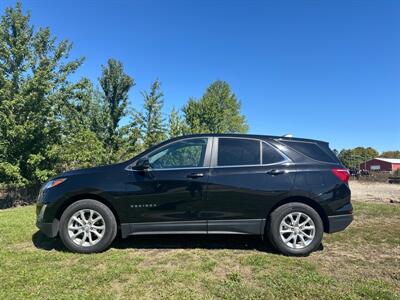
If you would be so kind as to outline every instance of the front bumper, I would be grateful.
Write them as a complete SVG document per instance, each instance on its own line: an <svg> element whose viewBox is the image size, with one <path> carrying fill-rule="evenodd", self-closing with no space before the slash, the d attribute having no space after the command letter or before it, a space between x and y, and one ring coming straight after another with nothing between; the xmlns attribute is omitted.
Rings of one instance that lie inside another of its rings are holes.
<svg viewBox="0 0 400 300"><path fill-rule="evenodd" d="M329 226L328 233L332 233L344 230L346 228L350 225L353 220L353 215L351 214L347 214L343 215L329 216L328 217Z"/></svg>
<svg viewBox="0 0 400 300"><path fill-rule="evenodd" d="M52 223L45 223L38 220L37 220L36 224L37 228L41 231L47 236L51 238L57 237L59 225L59 221L58 219L54 219Z"/></svg>
<svg viewBox="0 0 400 300"><path fill-rule="evenodd" d="M37 216L36 223L37 228L41 231L47 236L52 238L57 236L59 227L59 220L56 218L53 219L52 222L44 221L45 219L45 215L48 210L48 205L39 202L37 205L36 212Z"/></svg>

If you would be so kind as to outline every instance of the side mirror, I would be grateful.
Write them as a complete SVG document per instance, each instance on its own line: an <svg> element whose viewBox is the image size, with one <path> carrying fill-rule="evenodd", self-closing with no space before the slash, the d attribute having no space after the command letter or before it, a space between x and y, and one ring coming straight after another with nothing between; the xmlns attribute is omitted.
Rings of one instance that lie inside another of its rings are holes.
<svg viewBox="0 0 400 300"><path fill-rule="evenodd" d="M150 169L150 167L151 167L148 159L147 158L143 158L138 161L137 162L135 166L133 166L133 168L134 170L143 171Z"/></svg>

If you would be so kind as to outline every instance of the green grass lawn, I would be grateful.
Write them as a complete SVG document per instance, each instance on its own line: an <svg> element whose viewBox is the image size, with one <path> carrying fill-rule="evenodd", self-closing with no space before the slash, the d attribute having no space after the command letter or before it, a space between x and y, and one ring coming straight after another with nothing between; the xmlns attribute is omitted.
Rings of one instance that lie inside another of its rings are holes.
<svg viewBox="0 0 400 300"><path fill-rule="evenodd" d="M361 299L400 299L400 205L355 203L355 221L346 231L332 235L325 235L322 249L305 258L290 258L275 253L269 245L254 238L239 236L180 236L136 237L116 241L110 250L103 253L91 255L73 254L66 251L58 240L51 240L40 234L34 226L35 218L33 206L4 210L0 211L0 299L43 298L113 298L158 299L162 298L185 299L210 299L214 298L241 299Z"/></svg>

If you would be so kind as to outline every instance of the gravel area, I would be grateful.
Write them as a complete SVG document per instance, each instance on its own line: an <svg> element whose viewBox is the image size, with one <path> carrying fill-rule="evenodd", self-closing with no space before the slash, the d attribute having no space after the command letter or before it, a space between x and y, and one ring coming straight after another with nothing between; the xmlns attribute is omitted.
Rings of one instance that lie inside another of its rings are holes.
<svg viewBox="0 0 400 300"><path fill-rule="evenodd" d="M395 184L372 182L350 181L350 187L352 194L352 200L365 202L394 203L400 203L400 184Z"/></svg>

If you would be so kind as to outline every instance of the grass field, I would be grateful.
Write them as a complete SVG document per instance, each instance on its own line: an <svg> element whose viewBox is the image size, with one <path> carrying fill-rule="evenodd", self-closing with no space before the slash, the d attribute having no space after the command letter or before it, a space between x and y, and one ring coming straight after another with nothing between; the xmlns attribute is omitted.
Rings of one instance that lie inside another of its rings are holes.
<svg viewBox="0 0 400 300"><path fill-rule="evenodd" d="M197 236L143 237L116 241L108 252L92 255L80 255L66 252L58 240L51 240L38 233L34 225L35 218L33 206L10 209L0 211L0 299L45 298L113 298L158 299L162 298L185 299L211 299L215 298L238 299L318 299L360 299L400 299L400 205L355 202L355 222L344 232L332 235L325 235L322 249L305 258L289 258L275 253L268 245L255 238L227 236L201 237Z"/></svg>

